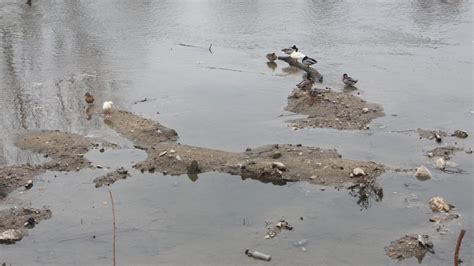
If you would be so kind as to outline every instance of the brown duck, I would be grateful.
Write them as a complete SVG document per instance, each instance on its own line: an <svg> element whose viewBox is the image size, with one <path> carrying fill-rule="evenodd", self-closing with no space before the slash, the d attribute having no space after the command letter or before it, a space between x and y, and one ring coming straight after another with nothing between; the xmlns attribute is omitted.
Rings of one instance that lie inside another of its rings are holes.
<svg viewBox="0 0 474 266"><path fill-rule="evenodd" d="M87 104L92 104L94 101L94 97L88 92L87 92L84 97L85 100Z"/></svg>

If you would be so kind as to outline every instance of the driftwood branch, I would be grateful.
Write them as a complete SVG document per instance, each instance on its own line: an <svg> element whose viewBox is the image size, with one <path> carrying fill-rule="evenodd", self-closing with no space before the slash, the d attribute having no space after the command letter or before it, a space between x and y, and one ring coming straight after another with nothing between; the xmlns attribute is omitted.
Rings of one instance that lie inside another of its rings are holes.
<svg viewBox="0 0 474 266"><path fill-rule="evenodd" d="M305 65L296 60L295 60L288 56L278 56L278 60L281 60L288 63L291 66L293 66L302 70L306 72L310 78L311 80L316 81L322 82L323 80L323 76L315 69L311 67Z"/></svg>
<svg viewBox="0 0 474 266"><path fill-rule="evenodd" d="M455 251L454 260L454 265L457 266L459 265L459 251L461 246L462 240L466 231L467 230L462 229L458 237Z"/></svg>

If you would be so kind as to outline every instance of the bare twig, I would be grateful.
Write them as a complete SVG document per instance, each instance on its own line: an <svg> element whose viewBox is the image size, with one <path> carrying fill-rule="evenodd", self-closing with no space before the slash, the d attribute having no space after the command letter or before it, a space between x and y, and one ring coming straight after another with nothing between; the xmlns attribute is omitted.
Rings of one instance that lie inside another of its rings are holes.
<svg viewBox="0 0 474 266"><path fill-rule="evenodd" d="M454 265L457 266L459 265L459 251L461 246L462 240L466 231L467 230L462 229L458 237L455 251L454 260Z"/></svg>
<svg viewBox="0 0 474 266"><path fill-rule="evenodd" d="M112 210L113 218L113 266L117 265L116 264L116 224L115 213L115 209L113 197L111 190L108 187L109 194L111 201Z"/></svg>
<svg viewBox="0 0 474 266"><path fill-rule="evenodd" d="M212 49L212 43L211 43L208 49L211 54L213 53L211 47Z"/></svg>

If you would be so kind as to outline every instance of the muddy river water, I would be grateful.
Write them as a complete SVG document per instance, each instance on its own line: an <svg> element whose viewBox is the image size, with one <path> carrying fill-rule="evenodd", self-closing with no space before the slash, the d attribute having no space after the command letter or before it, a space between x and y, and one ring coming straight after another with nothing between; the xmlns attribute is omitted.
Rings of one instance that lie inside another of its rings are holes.
<svg viewBox="0 0 474 266"><path fill-rule="evenodd" d="M12 192L0 205L0 209L18 206L52 209L52 217L40 223L21 241L13 245L0 245L0 262L15 265L107 265L112 261L112 236L111 211L107 188L95 188L93 179L119 167L128 168L131 176L110 186L115 198L117 226L117 262L122 265L151 264L178 265L250 265L268 263L245 257L245 248L272 254L272 265L418 265L414 258L397 263L386 255L384 249L391 241L408 234L427 234L432 237L436 253L427 255L422 263L426 265L451 265L459 229L467 229L462 248L462 257L466 265L473 265L473 155L460 150L450 159L464 172L452 174L435 169L433 160L424 155L426 151L449 144L469 149L474 148L471 135L467 139L447 138L442 143L420 138L414 130L418 128L442 130L451 133L459 128L473 135L472 24L472 3L465 1L303 1L284 3L280 1L67 1L33 0L31 6L11 0L1 0L0 7L0 166L27 163L35 164L44 160L41 155L19 149L13 144L16 134L25 130L54 129L102 139L121 145L122 149L90 150L84 157L104 169L85 169L75 172L46 172L37 178L32 190ZM131 166L145 159L147 155L104 123L100 117L85 118L83 96L87 90L99 101L112 100L117 107L159 122L178 131L179 143L234 152L274 143L299 144L337 150L344 158L377 162L390 168L412 169L424 163L431 171L434 178L423 182L406 172L387 171L376 180L383 189L383 199L362 201L345 188L326 187L298 181L281 186L214 172L202 174L196 179L135 171ZM386 116L373 120L369 130L301 129L294 132L287 120L297 117L284 110L289 95L303 74L279 60L274 70L266 64L265 54L294 44L319 61L315 66L324 76L324 83L317 86L342 92L341 76L344 72L359 79L358 90L364 100L382 105ZM432 215L426 203L434 196L442 196L455 206L460 217L447 225L448 232L440 234L428 220ZM277 221L283 217L295 227L269 240L265 239L265 221ZM308 240L304 251L294 243L304 239Z"/></svg>

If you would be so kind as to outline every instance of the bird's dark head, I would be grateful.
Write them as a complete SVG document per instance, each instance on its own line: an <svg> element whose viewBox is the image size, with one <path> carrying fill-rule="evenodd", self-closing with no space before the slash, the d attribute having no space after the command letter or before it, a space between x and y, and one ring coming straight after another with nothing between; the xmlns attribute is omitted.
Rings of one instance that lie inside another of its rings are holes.
<svg viewBox="0 0 474 266"><path fill-rule="evenodd" d="M348 76L345 72L343 75L343 78L347 78Z"/></svg>
<svg viewBox="0 0 474 266"><path fill-rule="evenodd" d="M295 50L297 53L298 49L296 46L297 45L293 45L291 48Z"/></svg>

